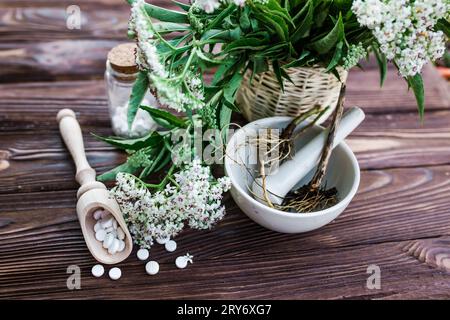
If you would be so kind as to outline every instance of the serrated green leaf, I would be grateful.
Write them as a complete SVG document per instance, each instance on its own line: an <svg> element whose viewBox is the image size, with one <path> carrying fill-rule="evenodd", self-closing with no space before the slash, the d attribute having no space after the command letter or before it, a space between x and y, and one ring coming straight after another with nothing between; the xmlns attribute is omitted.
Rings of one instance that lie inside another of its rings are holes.
<svg viewBox="0 0 450 320"><path fill-rule="evenodd" d="M230 3L228 7L223 10L208 24L205 31L207 31L215 28L221 24L224 20L224 19L228 17L236 10L237 6L233 3Z"/></svg>
<svg viewBox="0 0 450 320"><path fill-rule="evenodd" d="M311 47L320 54L324 54L329 52L335 45L338 41L343 40L344 32L344 26L341 15L339 15L339 18L332 30L325 36L322 38L312 43Z"/></svg>
<svg viewBox="0 0 450 320"><path fill-rule="evenodd" d="M147 14L151 17L161 21L168 22L180 23L184 23L188 24L189 20L187 14L182 12L167 9L154 5L147 3L145 3L144 8Z"/></svg>
<svg viewBox="0 0 450 320"><path fill-rule="evenodd" d="M145 147L156 146L162 142L162 136L156 132L151 132L145 136L140 138L130 139L125 139L114 137L102 137L92 133L92 135L98 139L114 146L120 149L127 150L137 150L141 149Z"/></svg>
<svg viewBox="0 0 450 320"><path fill-rule="evenodd" d="M129 102L127 113L127 117L128 129L130 130L140 105L146 94L149 86L149 80L147 72L140 71L137 76L136 80L133 86L132 91Z"/></svg>
<svg viewBox="0 0 450 320"><path fill-rule="evenodd" d="M132 174L136 172L139 168L140 167L135 167L130 164L126 162L118 166L113 169L106 172L98 176L97 177L97 181L104 182L115 180L116 177L118 173L123 172Z"/></svg>
<svg viewBox="0 0 450 320"><path fill-rule="evenodd" d="M186 122L174 115L166 111L159 109L141 105L140 108L148 112L151 116L155 122L168 129L179 128L185 128L187 127Z"/></svg>
<svg viewBox="0 0 450 320"><path fill-rule="evenodd" d="M314 6L313 1L308 1L308 5L307 6L308 10L305 17L302 22L291 37L291 43L295 43L301 39L309 35L312 24L313 26Z"/></svg>
<svg viewBox="0 0 450 320"><path fill-rule="evenodd" d="M340 41L336 46L336 48L333 56L329 64L326 69L326 72L328 72L334 68L338 65L341 59L342 55L343 43L344 45L343 41Z"/></svg>

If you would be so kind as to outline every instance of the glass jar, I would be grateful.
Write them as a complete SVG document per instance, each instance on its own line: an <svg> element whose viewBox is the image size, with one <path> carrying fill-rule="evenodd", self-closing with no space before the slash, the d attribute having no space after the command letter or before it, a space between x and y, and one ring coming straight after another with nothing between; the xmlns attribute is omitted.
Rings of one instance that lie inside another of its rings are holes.
<svg viewBox="0 0 450 320"><path fill-rule="evenodd" d="M135 60L135 50L136 46L133 42L115 46L108 54L108 58L106 64L105 79L107 90L109 110L113 132L117 136L128 138L132 138L141 137L156 129L157 125L151 117L146 111L140 109L139 108L130 130L128 127L127 117L129 101L133 85L139 72ZM148 90L141 104L149 106L156 107L156 99Z"/></svg>

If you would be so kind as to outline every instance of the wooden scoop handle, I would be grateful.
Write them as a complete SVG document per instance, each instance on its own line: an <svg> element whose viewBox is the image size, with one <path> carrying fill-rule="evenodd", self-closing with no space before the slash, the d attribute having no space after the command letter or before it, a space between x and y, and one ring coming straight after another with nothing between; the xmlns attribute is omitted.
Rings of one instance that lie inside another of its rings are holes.
<svg viewBox="0 0 450 320"><path fill-rule="evenodd" d="M70 109L61 109L57 115L57 119L62 137L76 165L76 181L83 187L90 185L89 190L93 187L98 187L105 188L101 183L95 182L96 172L88 163L85 152L81 129L74 112Z"/></svg>

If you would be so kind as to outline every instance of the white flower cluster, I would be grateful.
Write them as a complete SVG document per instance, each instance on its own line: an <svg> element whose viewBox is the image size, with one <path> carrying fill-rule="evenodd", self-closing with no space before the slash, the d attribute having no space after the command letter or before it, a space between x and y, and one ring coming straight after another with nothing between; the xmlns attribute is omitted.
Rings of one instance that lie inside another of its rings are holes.
<svg viewBox="0 0 450 320"><path fill-rule="evenodd" d="M238 6L242 7L246 4L246 0L195 0L194 5L201 9L207 13L212 13L222 5L220 4L226 4L233 3L237 5ZM270 0L254 0L254 2L259 3L265 4Z"/></svg>
<svg viewBox="0 0 450 320"><path fill-rule="evenodd" d="M359 61L367 55L367 52L362 43L357 44L359 45L350 45L347 54L343 59L343 66L345 70L348 70L357 65Z"/></svg>
<svg viewBox="0 0 450 320"><path fill-rule="evenodd" d="M389 60L394 60L398 66L400 74L404 77L413 76L420 72L425 64L430 60L435 60L441 57L445 51L445 41L444 34L440 31L434 31L433 29L437 21L447 15L450 8L450 0L355 0L352 6L352 10L356 15L360 24L369 28L379 43L381 50Z"/></svg>
<svg viewBox="0 0 450 320"><path fill-rule="evenodd" d="M184 228L185 222L193 229L209 229L224 216L225 210L221 203L224 192L228 191L231 186L230 178L226 177L215 180L212 176L209 167L202 166L199 160L195 160L173 176L173 184L168 184L164 190L151 194L144 184L134 176L126 173L118 173L117 178L117 185L111 192L112 196L116 199L132 234L135 242L143 248L148 248L153 244L153 240L160 238L165 239L174 237Z"/></svg>
<svg viewBox="0 0 450 320"><path fill-rule="evenodd" d="M144 8L145 0L138 0L133 3L131 10L131 14L128 29L136 35L138 44L136 57L136 61L140 69L147 70L152 72L161 77L166 77L167 73L164 65L160 60L158 53L157 54L156 42L151 24L149 18L146 13Z"/></svg>
<svg viewBox="0 0 450 320"><path fill-rule="evenodd" d="M175 81L169 78L161 77L155 74L150 74L150 78L152 85L156 90L158 99L161 104L180 112L184 112L188 108L192 110L202 109L205 105L203 101L204 98L203 93L203 82L197 77L188 75L186 78L186 82L190 92L183 92L182 87L179 81Z"/></svg>

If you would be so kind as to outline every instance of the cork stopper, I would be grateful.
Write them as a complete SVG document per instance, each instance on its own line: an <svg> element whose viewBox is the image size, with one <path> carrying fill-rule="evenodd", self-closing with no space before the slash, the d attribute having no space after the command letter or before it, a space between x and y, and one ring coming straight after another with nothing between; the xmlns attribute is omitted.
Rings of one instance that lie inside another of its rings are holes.
<svg viewBox="0 0 450 320"><path fill-rule="evenodd" d="M108 59L112 69L117 72L125 74L134 74L138 71L138 67L135 60L135 55L137 47L135 43L125 43L116 46L108 52L107 60Z"/></svg>

